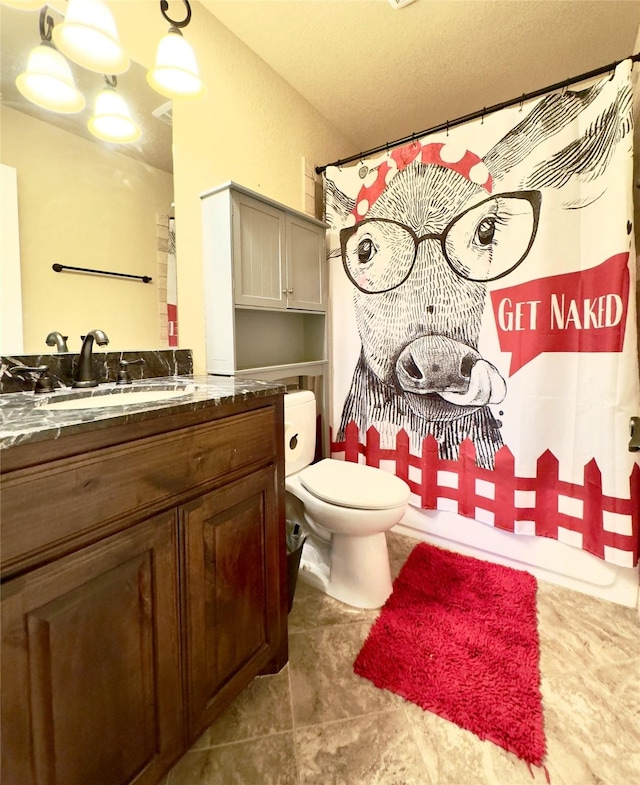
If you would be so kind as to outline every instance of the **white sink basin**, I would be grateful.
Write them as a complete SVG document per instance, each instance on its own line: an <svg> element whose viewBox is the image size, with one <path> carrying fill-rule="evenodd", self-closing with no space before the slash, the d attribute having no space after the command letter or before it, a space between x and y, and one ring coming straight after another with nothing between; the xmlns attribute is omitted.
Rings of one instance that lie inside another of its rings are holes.
<svg viewBox="0 0 640 785"><path fill-rule="evenodd" d="M121 391L84 397L72 398L65 400L50 402L41 406L42 409L51 410L80 410L87 409L121 407L135 404L161 402L168 401L183 397L193 392L193 386L176 390L143 390Z"/></svg>

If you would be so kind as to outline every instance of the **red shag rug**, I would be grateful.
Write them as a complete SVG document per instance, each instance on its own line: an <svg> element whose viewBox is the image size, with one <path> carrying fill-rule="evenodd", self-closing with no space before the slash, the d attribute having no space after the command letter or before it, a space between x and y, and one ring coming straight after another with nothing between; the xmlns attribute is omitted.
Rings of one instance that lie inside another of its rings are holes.
<svg viewBox="0 0 640 785"><path fill-rule="evenodd" d="M508 750L530 764L541 765L545 752L540 684L536 599L537 581L531 574L420 543L412 552L393 585L393 591L372 628L354 664L356 673L422 707Z"/></svg>

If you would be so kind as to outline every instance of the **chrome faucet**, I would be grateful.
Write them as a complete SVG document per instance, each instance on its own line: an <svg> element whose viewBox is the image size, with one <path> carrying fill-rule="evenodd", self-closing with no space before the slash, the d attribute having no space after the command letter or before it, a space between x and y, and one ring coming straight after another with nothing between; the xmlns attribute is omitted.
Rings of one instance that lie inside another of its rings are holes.
<svg viewBox="0 0 640 785"><path fill-rule="evenodd" d="M80 353L74 381L71 387L78 388L86 388L98 386L99 381L93 369L92 354L92 350L94 339L98 345L103 346L108 344L109 340L106 334L102 330L96 329L90 331L87 335L83 337L83 342Z"/></svg>

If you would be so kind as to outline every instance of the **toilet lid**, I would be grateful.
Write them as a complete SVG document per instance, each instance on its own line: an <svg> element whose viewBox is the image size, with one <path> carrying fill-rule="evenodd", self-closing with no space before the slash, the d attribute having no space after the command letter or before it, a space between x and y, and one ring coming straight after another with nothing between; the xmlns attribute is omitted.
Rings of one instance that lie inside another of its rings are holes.
<svg viewBox="0 0 640 785"><path fill-rule="evenodd" d="M355 463L332 459L325 459L306 468L298 475L301 483L310 493L322 500L335 505L360 509L387 509L403 505L408 502L410 494L409 486L399 478L379 469Z"/></svg>

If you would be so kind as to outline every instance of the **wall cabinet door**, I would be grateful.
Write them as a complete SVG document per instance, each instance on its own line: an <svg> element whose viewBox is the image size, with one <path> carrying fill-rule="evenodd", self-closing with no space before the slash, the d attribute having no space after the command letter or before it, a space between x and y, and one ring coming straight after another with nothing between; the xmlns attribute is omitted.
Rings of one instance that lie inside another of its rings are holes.
<svg viewBox="0 0 640 785"><path fill-rule="evenodd" d="M287 306L294 309L318 311L325 309L325 232L323 228L288 213L286 217Z"/></svg>
<svg viewBox="0 0 640 785"><path fill-rule="evenodd" d="M274 469L270 467L207 494L181 508L181 533L184 543L186 570L185 603L189 736L193 740L208 727L217 715L282 648L282 639L286 624L280 625L278 607L282 600L278 550L282 547L276 503Z"/></svg>
<svg viewBox="0 0 640 785"><path fill-rule="evenodd" d="M233 252L235 303L239 305L278 308L286 308L285 251L285 216L284 212L258 200L239 193L233 193Z"/></svg>
<svg viewBox="0 0 640 785"><path fill-rule="evenodd" d="M163 513L128 530L6 583L2 588L2 774L7 785L143 785L155 783L178 754L182 744L181 714L182 710L178 633L176 512Z"/></svg>
<svg viewBox="0 0 640 785"><path fill-rule="evenodd" d="M238 192L232 194L233 204L233 237L234 301L236 305L267 308L321 311L325 309L325 229L304 218Z"/></svg>

